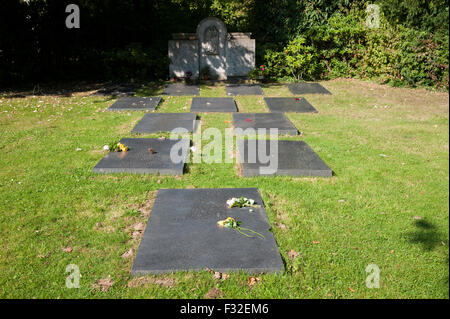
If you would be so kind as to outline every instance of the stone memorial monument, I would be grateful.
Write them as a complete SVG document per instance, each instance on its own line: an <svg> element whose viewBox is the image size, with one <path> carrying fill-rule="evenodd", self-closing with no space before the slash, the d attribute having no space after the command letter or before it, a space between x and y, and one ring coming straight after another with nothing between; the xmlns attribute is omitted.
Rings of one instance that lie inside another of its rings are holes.
<svg viewBox="0 0 450 319"><path fill-rule="evenodd" d="M209 17L201 21L198 26L196 33L180 33L172 34L173 38L168 44L168 52L170 60L169 71L171 77L183 78L188 77L195 79L199 77L203 70L207 70L211 79L225 80L229 77L238 77L247 76L250 71L254 69L255 65L255 40L250 38L251 33L228 33L225 24L217 18Z"/></svg>

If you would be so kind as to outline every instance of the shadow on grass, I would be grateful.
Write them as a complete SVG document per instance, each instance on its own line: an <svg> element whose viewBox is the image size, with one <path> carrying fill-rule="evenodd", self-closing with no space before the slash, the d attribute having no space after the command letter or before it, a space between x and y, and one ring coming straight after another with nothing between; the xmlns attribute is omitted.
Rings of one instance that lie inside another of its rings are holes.
<svg viewBox="0 0 450 319"><path fill-rule="evenodd" d="M424 250L431 251L437 246L442 243L441 235L436 226L432 223L428 221L422 220L416 220L415 222L416 230L413 231L407 234L410 242L414 244L420 244Z"/></svg>
<svg viewBox="0 0 450 319"><path fill-rule="evenodd" d="M421 220L416 220L415 222L416 230L411 232L407 233L407 237L411 243L415 244L419 244L427 251L431 251L441 245L448 246L448 240L442 240L443 235L441 233L434 224L429 221ZM447 294L448 296L449 282L449 277L447 273L442 279L443 283L447 289ZM449 261L448 248L445 252L446 256L445 259L448 270Z"/></svg>
<svg viewBox="0 0 450 319"><path fill-rule="evenodd" d="M7 98L25 98L31 96L39 96L52 95L66 97L71 97L75 93L79 93L92 91L101 89L106 83L90 82L81 82L63 82L49 83L42 85L36 85L32 87L20 87L8 89L0 92L0 96L1 95Z"/></svg>
<svg viewBox="0 0 450 319"><path fill-rule="evenodd" d="M161 95L164 88L167 82L160 80L157 81L153 82L143 85L135 92L136 96L140 96L145 97L150 96Z"/></svg>
<svg viewBox="0 0 450 319"><path fill-rule="evenodd" d="M71 97L75 94L82 93L89 93L95 96L102 96L114 98L125 96L147 96L158 95L164 86L165 82L160 80L148 83L143 83L139 82L133 83L125 81L119 82L64 82L49 83L42 85L35 85L34 87L20 88L21 87L0 91L0 96L3 96L7 98L25 98L31 96L40 96L51 95L65 97Z"/></svg>

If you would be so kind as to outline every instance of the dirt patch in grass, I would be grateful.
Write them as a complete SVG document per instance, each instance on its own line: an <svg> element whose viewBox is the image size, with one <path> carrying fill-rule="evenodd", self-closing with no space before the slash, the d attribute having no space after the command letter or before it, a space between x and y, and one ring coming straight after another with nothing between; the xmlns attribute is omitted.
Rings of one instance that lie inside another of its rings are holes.
<svg viewBox="0 0 450 319"><path fill-rule="evenodd" d="M271 208L275 213L277 219L281 221L287 220L288 218L288 213L287 213L280 207L287 204L287 201L273 194L266 192L268 193L266 193L269 198L269 202L266 202L266 207Z"/></svg>
<svg viewBox="0 0 450 319"><path fill-rule="evenodd" d="M143 217L148 219L150 217L150 213L155 200L157 191L150 191L147 195L147 199L143 204L142 203L138 209L142 214Z"/></svg>
<svg viewBox="0 0 450 319"><path fill-rule="evenodd" d="M149 277L145 276L143 277L136 277L131 280L127 283L128 288L134 288L151 285L157 285L168 288L173 288L176 284L177 283L175 278L169 277Z"/></svg>
<svg viewBox="0 0 450 319"><path fill-rule="evenodd" d="M206 293L204 297L207 299L219 299L223 297L223 294L219 288L213 287L215 288L212 288Z"/></svg>

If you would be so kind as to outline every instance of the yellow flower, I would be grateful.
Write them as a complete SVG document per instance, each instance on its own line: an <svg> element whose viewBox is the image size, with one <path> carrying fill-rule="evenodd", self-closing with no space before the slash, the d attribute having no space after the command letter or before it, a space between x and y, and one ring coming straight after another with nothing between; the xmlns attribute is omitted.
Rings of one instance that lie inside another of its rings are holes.
<svg viewBox="0 0 450 319"><path fill-rule="evenodd" d="M222 227L225 226L230 223L234 222L236 220L233 218L229 217L224 220L221 220L217 222L218 225Z"/></svg>
<svg viewBox="0 0 450 319"><path fill-rule="evenodd" d="M128 149L126 146L119 142L117 145L121 151L126 152Z"/></svg>

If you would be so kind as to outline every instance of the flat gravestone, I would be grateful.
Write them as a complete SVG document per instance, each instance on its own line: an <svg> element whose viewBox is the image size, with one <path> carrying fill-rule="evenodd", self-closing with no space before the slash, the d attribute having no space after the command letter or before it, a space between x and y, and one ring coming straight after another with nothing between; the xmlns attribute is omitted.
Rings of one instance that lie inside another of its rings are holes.
<svg viewBox="0 0 450 319"><path fill-rule="evenodd" d="M244 95L263 95L263 91L262 88L258 85L251 85L235 84L231 84L226 86L226 91L227 95L231 96Z"/></svg>
<svg viewBox="0 0 450 319"><path fill-rule="evenodd" d="M259 157L259 141L251 140L238 140L237 145L239 153L239 157L242 167L242 175L246 177L253 176L281 175L300 176L308 176L331 177L333 172L314 151L310 148L308 144L303 141L298 141L278 140L278 151L271 150L270 140L262 141L266 148L261 154L270 154L268 159L261 160ZM278 160L278 164L276 166L276 160ZM272 170L266 168L276 168Z"/></svg>
<svg viewBox="0 0 450 319"><path fill-rule="evenodd" d="M189 85L181 83L171 83L166 86L162 94L165 95L174 96L195 95L199 95L199 85Z"/></svg>
<svg viewBox="0 0 450 319"><path fill-rule="evenodd" d="M237 112L236 104L233 98L221 97L193 97L190 110L192 112Z"/></svg>
<svg viewBox="0 0 450 319"><path fill-rule="evenodd" d="M147 113L136 125L133 129L131 133L151 133L166 132L170 132L175 129L180 128L186 129L188 133L189 132L193 132L195 129L196 117L198 116L194 113Z"/></svg>
<svg viewBox="0 0 450 319"><path fill-rule="evenodd" d="M331 92L330 92L320 84L318 83L292 83L287 85L289 90L294 94L296 95L309 94L331 94Z"/></svg>
<svg viewBox="0 0 450 319"><path fill-rule="evenodd" d="M162 139L140 138L124 138L119 141L130 149L126 152L109 152L93 169L94 172L101 173L118 173L125 172L143 174L152 174L157 173L171 175L179 175L183 174L185 158L172 162L171 157L171 148L176 146L176 150L180 150L177 154L185 154L188 155L190 143L190 139ZM184 149L183 153L180 149Z"/></svg>
<svg viewBox="0 0 450 319"><path fill-rule="evenodd" d="M282 113L237 113L233 114L233 118L234 128L239 128L245 130L249 128L256 130L259 129L266 129L266 134L269 134L269 128L278 128L278 134L282 134L297 135L298 131L291 121Z"/></svg>
<svg viewBox="0 0 450 319"><path fill-rule="evenodd" d="M153 207L132 268L132 275L138 275L152 273L164 273L180 271L203 270L207 268L220 272L243 271L252 273L269 272L280 272L284 267L273 234L269 231L270 227L262 200L256 188L225 188L221 189L159 189ZM243 224L240 226L249 228L262 234L265 238L257 236L249 237L244 236L234 229L218 227L217 222L231 216ZM253 199L260 208L228 208L226 202L229 198L242 196Z"/></svg>
<svg viewBox="0 0 450 319"><path fill-rule="evenodd" d="M153 111L161 101L161 97L123 97L119 99L108 108L108 110L113 111L119 111L140 110Z"/></svg>
<svg viewBox="0 0 450 319"><path fill-rule="evenodd" d="M272 112L289 112L306 113L310 112L317 113L317 111L305 98L277 97L266 97L264 99L271 113Z"/></svg>

